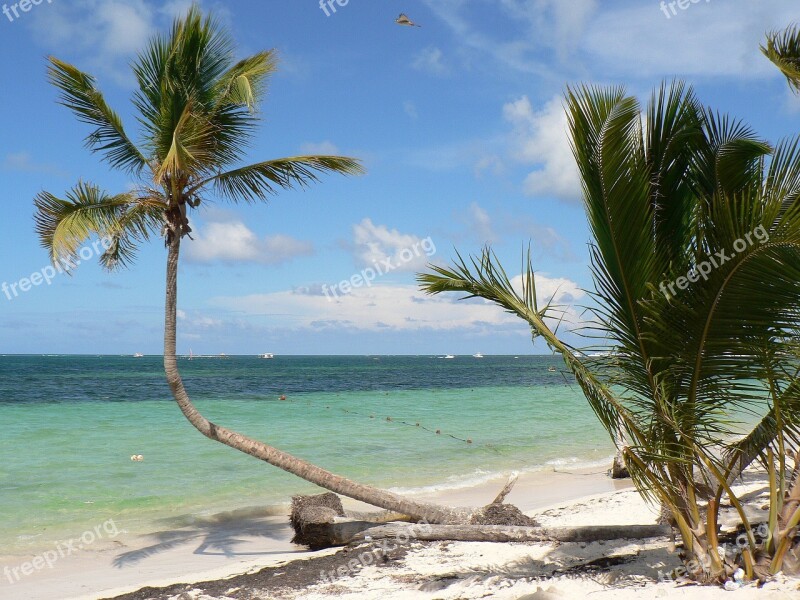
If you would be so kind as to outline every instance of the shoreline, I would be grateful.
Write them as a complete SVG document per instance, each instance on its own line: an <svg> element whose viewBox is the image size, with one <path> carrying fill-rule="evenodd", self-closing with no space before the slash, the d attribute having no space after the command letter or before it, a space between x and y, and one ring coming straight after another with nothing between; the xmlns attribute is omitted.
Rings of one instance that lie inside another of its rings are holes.
<svg viewBox="0 0 800 600"><path fill-rule="evenodd" d="M287 514L275 515L262 506L237 511L218 513L205 518L197 518L188 526L168 528L145 535L128 536L123 533L113 539L99 540L89 551L77 553L56 561L52 567L38 570L11 583L6 568L12 569L35 557L29 556L0 556L0 596L7 600L94 600L132 592L144 587L163 587L177 582L188 583L223 578L297 560L323 556L320 552L311 552L290 543L291 535ZM588 469L554 470L523 472L507 500L525 512L544 511L553 506L605 494L630 487L630 483L611 480L603 473ZM453 506L482 506L491 501L505 482L507 477L498 475L472 486L420 492L414 497ZM349 510L373 509L360 503L343 499Z"/></svg>

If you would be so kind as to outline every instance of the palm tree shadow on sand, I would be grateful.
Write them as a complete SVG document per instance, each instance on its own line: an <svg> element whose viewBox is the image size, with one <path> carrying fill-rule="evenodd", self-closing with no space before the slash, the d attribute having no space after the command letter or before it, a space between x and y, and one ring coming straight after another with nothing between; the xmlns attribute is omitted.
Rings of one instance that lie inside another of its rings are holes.
<svg viewBox="0 0 800 600"><path fill-rule="evenodd" d="M154 540L151 544L120 554L114 558L113 566L120 569L133 566L145 559L184 545L198 544L192 553L202 555L222 555L228 558L247 556L257 556L283 553L287 551L242 552L235 549L241 545L252 542L253 538L264 538L276 540L288 540L291 536L289 523L283 514L271 514L262 507L255 507L229 512L220 513L207 517L184 515L159 521L166 529L142 536L146 539Z"/></svg>

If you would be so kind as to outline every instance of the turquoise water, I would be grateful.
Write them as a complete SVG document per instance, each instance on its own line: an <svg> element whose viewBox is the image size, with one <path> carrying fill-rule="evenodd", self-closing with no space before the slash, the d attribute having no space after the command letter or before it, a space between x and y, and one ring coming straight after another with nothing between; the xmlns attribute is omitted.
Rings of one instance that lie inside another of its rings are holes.
<svg viewBox="0 0 800 600"><path fill-rule="evenodd" d="M179 361L186 388L206 417L356 480L413 493L418 488L463 485L501 471L546 468L553 465L605 464L613 448L577 387L547 368L560 365L555 357L458 357L452 361L434 357L278 357L268 361L253 357L207 358ZM132 532L153 531L160 519L206 515L223 510L286 503L292 494L313 491L313 486L257 460L204 438L186 422L171 398L164 379L160 357L76 356L0 356L0 516L0 545L8 550L29 548L77 534L112 517L119 528ZM132 454L143 454L144 462L131 462Z"/></svg>

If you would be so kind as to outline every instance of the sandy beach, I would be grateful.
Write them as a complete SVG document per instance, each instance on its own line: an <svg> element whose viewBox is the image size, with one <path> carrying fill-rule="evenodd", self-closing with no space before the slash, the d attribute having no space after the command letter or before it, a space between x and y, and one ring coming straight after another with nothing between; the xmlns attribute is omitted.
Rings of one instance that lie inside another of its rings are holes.
<svg viewBox="0 0 800 600"><path fill-rule="evenodd" d="M5 580L0 587L4 600L237 600L263 598L428 598L433 599L486 598L555 600L584 597L611 598L722 598L731 592L665 580L681 563L668 538L582 543L511 543L421 542L411 539L407 544L380 542L349 548L310 552L290 543L291 532L285 514L265 514L264 509L255 508L221 515L182 528L155 532L148 536L121 536L103 547L76 554L11 585ZM598 471L548 472L523 474L507 501L516 505L544 526L654 524L657 515L625 481L613 481ZM480 506L490 501L504 481L500 478L473 487L426 495L425 499L460 506ZM795 598L800 588L800 581L778 577L760 590L752 586L737 591L738 598ZM756 500L763 486L756 476L744 484ZM0 564L2 568L34 557L6 557ZM355 503L345 503L348 509L364 509Z"/></svg>
<svg viewBox="0 0 800 600"><path fill-rule="evenodd" d="M253 507L232 512L220 513L143 535L130 535L123 530L113 539L101 539L82 551L76 551L54 563L52 568L45 567L25 577L18 570L19 580L12 583L8 575L0 579L0 596L5 600L85 600L115 596L147 586L162 587L179 582L206 581L284 564L288 561L319 557L321 553L311 553L289 542L292 536L287 516L288 503L282 508ZM614 482L595 469L573 472L542 471L523 475L507 500L527 512L534 511L590 495L605 493L627 485ZM424 490L419 493L419 498L453 506L478 507L490 502L504 482L503 477L483 482L479 485L439 491ZM0 573L34 560L36 555L0 556ZM362 511L371 509L359 503L345 501L346 509Z"/></svg>

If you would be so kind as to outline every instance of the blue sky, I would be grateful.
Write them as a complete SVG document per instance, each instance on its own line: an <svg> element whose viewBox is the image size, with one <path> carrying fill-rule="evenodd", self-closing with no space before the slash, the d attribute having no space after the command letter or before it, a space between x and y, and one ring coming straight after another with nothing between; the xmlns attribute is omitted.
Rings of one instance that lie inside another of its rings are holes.
<svg viewBox="0 0 800 600"><path fill-rule="evenodd" d="M642 99L663 79L678 76L690 82L705 103L744 119L769 141L798 131L800 104L758 49L765 32L800 20L797 0L709 0L662 12L660 1L536 0L350 0L327 17L316 0L272 2L244 0L224 3L202 2L232 29L241 56L274 47L282 59L262 109L263 126L247 157L252 161L304 153L337 153L362 158L369 172L360 178L331 177L303 191L281 193L264 206L230 205L209 198L193 219L196 241L185 244L180 283L179 352L245 354L494 353L515 354L547 351L531 342L526 326L483 302L422 297L413 278L427 261L448 263L455 251L476 252L489 241L510 271L517 272L523 247L532 242L542 295L555 294L577 321L590 283L587 246L589 240L576 173L567 142L561 99L566 84L622 84ZM81 178L119 192L133 183L82 148L87 129L56 103L56 91L45 82L45 57L52 54L96 75L109 103L120 112L132 133L130 59L153 32L164 29L188 4L182 1L126 0L46 0L13 18L0 14L0 176L4 203L0 231L0 283L12 284L43 270L48 261L34 234L32 198L43 189L60 195ZM161 353L165 251L158 239L144 247L131 270L106 275L92 259L76 271L8 298L0 293L0 353ZM393 270L335 299L323 290L388 260ZM422 27L410 29L393 23L401 10Z"/></svg>

